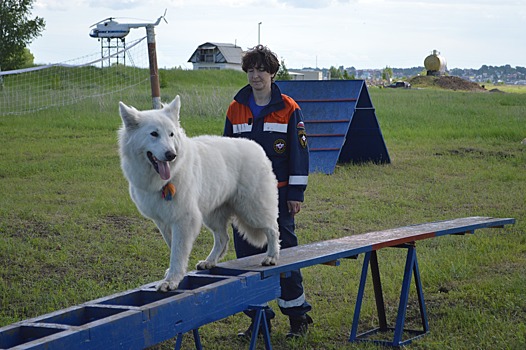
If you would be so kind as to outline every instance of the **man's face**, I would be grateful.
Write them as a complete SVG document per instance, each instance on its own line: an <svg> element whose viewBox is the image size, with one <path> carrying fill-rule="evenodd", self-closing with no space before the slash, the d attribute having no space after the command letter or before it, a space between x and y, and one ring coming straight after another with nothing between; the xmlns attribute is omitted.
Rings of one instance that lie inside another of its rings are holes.
<svg viewBox="0 0 526 350"><path fill-rule="evenodd" d="M266 71L264 67L254 67L247 70L247 74L248 82L254 90L270 90L272 81L272 74Z"/></svg>

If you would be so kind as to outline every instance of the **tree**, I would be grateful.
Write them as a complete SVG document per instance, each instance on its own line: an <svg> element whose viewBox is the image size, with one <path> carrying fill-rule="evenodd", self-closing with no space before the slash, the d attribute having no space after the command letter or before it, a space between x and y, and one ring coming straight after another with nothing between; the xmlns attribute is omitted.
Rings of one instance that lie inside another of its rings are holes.
<svg viewBox="0 0 526 350"><path fill-rule="evenodd" d="M335 66L331 66L329 69L330 79L333 80L340 80L344 77L343 76L340 69L336 68Z"/></svg>
<svg viewBox="0 0 526 350"><path fill-rule="evenodd" d="M22 58L22 68L34 66L34 56L28 48L25 48L24 51Z"/></svg>
<svg viewBox="0 0 526 350"><path fill-rule="evenodd" d="M282 59L280 63L280 66L276 76L276 80L290 80L292 79L290 75L283 59Z"/></svg>
<svg viewBox="0 0 526 350"><path fill-rule="evenodd" d="M382 79L388 81L390 84L393 74L393 69L388 66L386 66L382 71Z"/></svg>
<svg viewBox="0 0 526 350"><path fill-rule="evenodd" d="M0 0L0 69L5 70L10 70L19 68L27 64L28 55L25 50L27 45L33 41L36 37L40 36L45 27L45 20L37 16L33 19L29 19L30 11L32 10L34 0Z"/></svg>

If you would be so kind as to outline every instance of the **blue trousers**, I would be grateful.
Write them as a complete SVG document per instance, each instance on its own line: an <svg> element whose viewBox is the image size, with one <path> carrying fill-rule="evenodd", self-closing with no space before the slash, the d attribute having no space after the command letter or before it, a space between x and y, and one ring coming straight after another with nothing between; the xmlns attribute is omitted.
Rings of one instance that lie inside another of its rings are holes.
<svg viewBox="0 0 526 350"><path fill-rule="evenodd" d="M291 271L287 277L280 279L281 295L278 300L278 304L282 313L290 317L299 317L311 310L311 305L306 301L304 292L302 275L299 269ZM281 249L297 246L298 240L295 231L295 226L294 217L289 214L286 199L286 187L279 189L279 213L278 222L281 244ZM255 255L266 252L266 247L260 248L256 248L243 239L234 226L234 245L237 258ZM265 311L269 320L275 316L273 311L270 308ZM252 317L254 313L248 312L246 313Z"/></svg>

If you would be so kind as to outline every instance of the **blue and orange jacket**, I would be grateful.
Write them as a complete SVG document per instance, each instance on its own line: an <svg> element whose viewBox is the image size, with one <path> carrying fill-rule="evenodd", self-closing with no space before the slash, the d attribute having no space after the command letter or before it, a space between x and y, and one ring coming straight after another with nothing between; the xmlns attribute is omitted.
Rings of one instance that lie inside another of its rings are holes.
<svg viewBox="0 0 526 350"><path fill-rule="evenodd" d="M224 131L224 136L233 137L241 137L253 140L262 146L272 163L273 169L278 181L278 187L287 187L286 200L303 201L308 178L309 162L309 154L303 116L297 103L287 95L282 94L278 86L273 83L271 101L261 112L257 119L253 116L249 106L249 99L252 92L250 85L246 86L239 91L228 108Z"/></svg>

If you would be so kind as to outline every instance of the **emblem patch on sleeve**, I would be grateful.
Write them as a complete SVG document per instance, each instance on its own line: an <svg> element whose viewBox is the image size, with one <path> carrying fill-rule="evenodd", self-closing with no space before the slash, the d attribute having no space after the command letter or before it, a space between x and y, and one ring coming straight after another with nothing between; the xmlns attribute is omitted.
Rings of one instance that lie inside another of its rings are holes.
<svg viewBox="0 0 526 350"><path fill-rule="evenodd" d="M298 137L300 144L303 148L306 148L307 146L307 137L306 132L303 128L303 130L298 130Z"/></svg>
<svg viewBox="0 0 526 350"><path fill-rule="evenodd" d="M277 139L274 143L273 147L276 153L281 154L285 152L286 150L286 141L282 139Z"/></svg>

